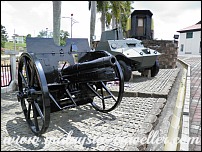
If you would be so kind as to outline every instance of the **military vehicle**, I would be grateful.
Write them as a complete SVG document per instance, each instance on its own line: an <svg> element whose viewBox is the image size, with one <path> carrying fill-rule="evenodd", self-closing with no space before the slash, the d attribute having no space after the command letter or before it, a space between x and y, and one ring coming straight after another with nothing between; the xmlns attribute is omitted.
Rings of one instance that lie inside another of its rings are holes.
<svg viewBox="0 0 202 152"><path fill-rule="evenodd" d="M105 50L115 56L121 66L123 73L124 77L124 81L129 81L131 77L132 73L132 71L137 71L141 73L142 74L146 72L150 72L151 77L153 77L157 75L159 71L159 64L158 59L157 57L161 54L155 50L149 48L145 48L143 44L142 45L142 41L134 38L129 38L125 39L124 40L122 31L120 29L116 28L116 29L105 31L102 33L100 41L95 49L95 51Z"/></svg>

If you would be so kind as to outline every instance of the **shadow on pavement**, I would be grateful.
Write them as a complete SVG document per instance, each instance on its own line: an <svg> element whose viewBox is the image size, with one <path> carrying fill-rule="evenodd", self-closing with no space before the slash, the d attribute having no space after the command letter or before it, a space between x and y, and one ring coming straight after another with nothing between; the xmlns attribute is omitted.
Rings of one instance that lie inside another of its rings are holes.
<svg viewBox="0 0 202 152"><path fill-rule="evenodd" d="M94 129L99 126L101 126L107 122L116 120L115 116L109 113L101 113L89 106L81 106L77 108L68 109L61 111L51 113L50 117L50 122L49 127L46 132L39 137L35 136L32 132L24 118L18 116L13 119L9 120L6 125L6 129L10 137L4 137L4 142L8 143L11 142L15 144L18 144L23 147L30 150L40 150L45 148L45 146L53 146L56 142L54 140L61 140L56 143L61 144L59 145L65 144L71 147L71 143L78 142L74 144L82 144L83 148L96 147L96 143L93 136L89 137L86 133L88 133L91 131L91 127ZM81 122L78 124L82 124L82 129L85 125L87 129L86 131L78 129L81 128L74 123ZM88 119L92 119L92 124L86 123L84 119ZM22 114L20 112L16 112L16 115ZM99 121L95 121L96 118ZM74 150L76 149L71 149Z"/></svg>

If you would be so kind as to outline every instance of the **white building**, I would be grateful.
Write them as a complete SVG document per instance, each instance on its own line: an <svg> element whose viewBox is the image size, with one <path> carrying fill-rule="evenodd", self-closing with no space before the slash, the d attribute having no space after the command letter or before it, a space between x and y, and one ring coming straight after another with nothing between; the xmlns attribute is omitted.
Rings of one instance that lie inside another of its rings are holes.
<svg viewBox="0 0 202 152"><path fill-rule="evenodd" d="M24 41L24 37L26 36L21 36L17 34L14 34L14 36L12 36L13 40L15 39L16 43L22 43L20 44L26 43Z"/></svg>
<svg viewBox="0 0 202 152"><path fill-rule="evenodd" d="M180 33L180 36L178 46L178 54L180 55L187 54L200 55L201 53L201 21L196 24L182 29L178 31L176 31Z"/></svg>

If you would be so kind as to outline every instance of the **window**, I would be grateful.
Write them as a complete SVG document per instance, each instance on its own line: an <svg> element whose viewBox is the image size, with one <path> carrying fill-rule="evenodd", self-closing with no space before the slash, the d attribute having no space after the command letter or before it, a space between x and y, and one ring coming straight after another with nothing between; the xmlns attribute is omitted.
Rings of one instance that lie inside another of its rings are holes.
<svg viewBox="0 0 202 152"><path fill-rule="evenodd" d="M185 45L181 44L180 51L183 52L184 46Z"/></svg>
<svg viewBox="0 0 202 152"><path fill-rule="evenodd" d="M138 21L138 27L142 27L143 25L143 18L139 18Z"/></svg>
<svg viewBox="0 0 202 152"><path fill-rule="evenodd" d="M193 38L193 32L187 32L186 34L186 38Z"/></svg>

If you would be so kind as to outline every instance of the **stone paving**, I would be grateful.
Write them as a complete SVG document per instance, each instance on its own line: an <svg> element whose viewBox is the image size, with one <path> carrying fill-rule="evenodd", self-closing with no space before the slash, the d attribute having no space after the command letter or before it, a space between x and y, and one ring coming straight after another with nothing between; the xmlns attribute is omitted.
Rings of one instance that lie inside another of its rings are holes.
<svg viewBox="0 0 202 152"><path fill-rule="evenodd" d="M179 56L180 60L181 59L190 65L191 73L191 88L190 111L190 137L199 137L199 139L200 143L196 144L190 144L189 150L192 151L201 151L201 56L190 56L186 55L184 56Z"/></svg>
<svg viewBox="0 0 202 152"><path fill-rule="evenodd" d="M159 74L153 78L141 78L138 76L134 76L130 82L125 84L125 92L124 97L119 107L107 114L105 113L101 113L93 109L90 105L86 105L57 112L51 113L50 117L51 119L49 127L46 133L39 137L34 136L27 124L22 113L21 107L16 98L16 92L2 94L1 101L1 150L14 150L18 151L33 150L69 150L67 151L76 150L92 151L97 150L118 150L141 151L145 150L147 145L145 141L138 141L138 139L148 139L152 130L158 121L157 121L167 101L166 97L170 91L180 69L160 69ZM126 96L130 95L129 91L133 91L136 96ZM160 95L154 97L153 94Z"/></svg>
<svg viewBox="0 0 202 152"><path fill-rule="evenodd" d="M133 77L130 81L129 83L125 83L126 86L129 86L127 87L125 87L125 92L128 94L125 96L129 96L131 93L135 98L136 96L141 97L160 97L167 98L167 97L178 74L179 70L179 68L175 68L177 69L161 69L158 74L157 76L149 78L143 77L140 76L140 73L136 72L137 71L133 72Z"/></svg>

